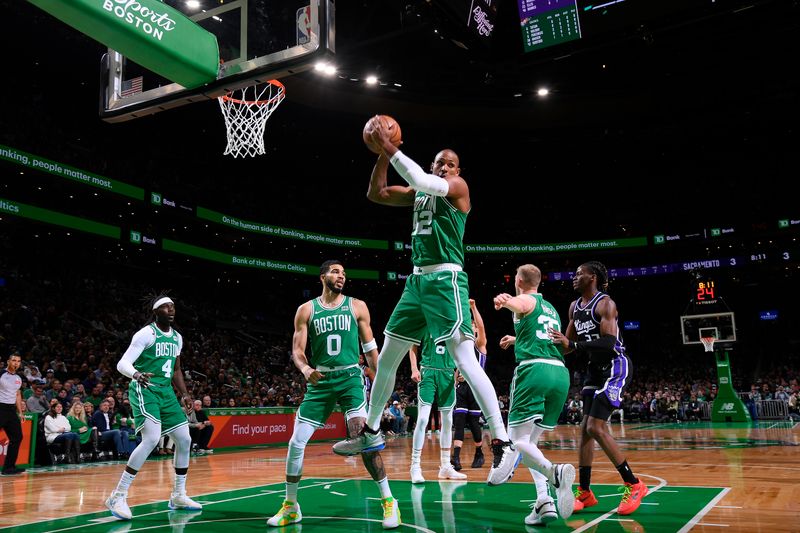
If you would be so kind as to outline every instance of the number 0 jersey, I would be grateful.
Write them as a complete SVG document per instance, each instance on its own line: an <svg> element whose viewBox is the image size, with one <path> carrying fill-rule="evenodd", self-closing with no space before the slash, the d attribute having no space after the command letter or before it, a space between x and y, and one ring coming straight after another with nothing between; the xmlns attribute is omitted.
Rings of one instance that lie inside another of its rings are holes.
<svg viewBox="0 0 800 533"><path fill-rule="evenodd" d="M452 263L464 267L464 252L463 239L466 223L467 213L463 213L450 203L446 197L439 197L417 191L414 201L412 236L412 262L414 266L424 266L445 263Z"/></svg>
<svg viewBox="0 0 800 533"><path fill-rule="evenodd" d="M133 364L134 368L139 372L153 374L149 381L153 384L162 387L171 385L176 360L182 349L183 342L182 337L173 327L169 332L165 332L158 328L154 322L139 330L133 337L132 345L141 349L141 353Z"/></svg>
<svg viewBox="0 0 800 533"><path fill-rule="evenodd" d="M515 348L515 358L517 362L539 358L560 360L563 364L563 356L560 350L550 339L548 329L561 330L560 318L554 307L539 294L520 295L533 298L536 302L536 307L530 314L519 318L514 314L514 325L516 337Z"/></svg>
<svg viewBox="0 0 800 533"><path fill-rule="evenodd" d="M312 314L309 320L309 332L311 351L311 358L310 363L312 367L323 366L331 367L346 366L358 364L360 351L357 319L354 312L352 298L345 296L336 308L328 308L323 306L320 298L312 299Z"/></svg>

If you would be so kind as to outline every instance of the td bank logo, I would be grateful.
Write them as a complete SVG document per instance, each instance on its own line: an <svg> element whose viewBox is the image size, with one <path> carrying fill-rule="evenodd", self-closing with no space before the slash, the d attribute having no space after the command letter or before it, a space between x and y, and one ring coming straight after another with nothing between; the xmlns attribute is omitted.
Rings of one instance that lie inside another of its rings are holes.
<svg viewBox="0 0 800 533"><path fill-rule="evenodd" d="M130 242L136 244L141 244L141 233L137 231L130 231Z"/></svg>
<svg viewBox="0 0 800 533"><path fill-rule="evenodd" d="M155 205L161 205L162 201L162 197L160 193L155 192L151 192L151 203Z"/></svg>
<svg viewBox="0 0 800 533"><path fill-rule="evenodd" d="M664 244L665 240L665 236L663 235L655 235L654 238L654 244Z"/></svg>
<svg viewBox="0 0 800 533"><path fill-rule="evenodd" d="M397 280L397 276L396 272L387 272L387 280L391 281L395 281Z"/></svg>

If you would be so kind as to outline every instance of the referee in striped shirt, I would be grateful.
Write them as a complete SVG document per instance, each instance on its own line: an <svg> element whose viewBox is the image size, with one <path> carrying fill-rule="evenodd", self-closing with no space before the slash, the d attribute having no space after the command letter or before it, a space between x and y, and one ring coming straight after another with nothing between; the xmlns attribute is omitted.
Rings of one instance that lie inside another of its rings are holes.
<svg viewBox="0 0 800 533"><path fill-rule="evenodd" d="M23 416L23 404L20 389L23 381L17 373L22 360L18 354L14 353L8 356L6 369L0 373L0 429L5 430L9 442L4 465L2 469L2 475L16 475L22 473L26 470L16 467L16 460L23 437L21 423Z"/></svg>

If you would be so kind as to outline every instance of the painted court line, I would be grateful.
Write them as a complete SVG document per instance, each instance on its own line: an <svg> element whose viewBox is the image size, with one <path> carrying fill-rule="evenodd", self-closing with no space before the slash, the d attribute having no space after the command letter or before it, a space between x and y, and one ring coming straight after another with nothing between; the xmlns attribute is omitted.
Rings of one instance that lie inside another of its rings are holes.
<svg viewBox="0 0 800 533"><path fill-rule="evenodd" d="M719 505L714 508L723 509L741 509L744 507L740 506L735 506L723 505Z"/></svg>
<svg viewBox="0 0 800 533"><path fill-rule="evenodd" d="M252 494L230 498L212 502L209 504L216 504L262 496L264 493L261 491ZM54 533L62 531L66 531L88 527L97 524L84 524L75 526L47 531L46 533ZM298 487L298 490L302 489L318 487L328 483L340 483L349 480L347 479L341 479L332 482L328 481ZM169 509L165 509L139 515L136 515L137 518L170 512ZM230 491L219 491L215 493L209 493L205 495L225 493L234 491L228 490ZM280 490L270 492L273 494L283 492ZM246 490L249 488L243 488L241 489L233 489L236 490ZM281 484L278 482L269 485L276 485ZM157 527L164 527L162 525ZM82 515L74 515L78 516Z"/></svg>
<svg viewBox="0 0 800 533"><path fill-rule="evenodd" d="M479 502L475 501L454 500L444 500L446 501L438 500L440 501L435 501L435 503L443 503L470 504L476 504Z"/></svg>
<svg viewBox="0 0 800 533"><path fill-rule="evenodd" d="M707 523L703 523L699 522L695 525L705 526L722 527L731 527L727 524L721 524Z"/></svg>
<svg viewBox="0 0 800 533"><path fill-rule="evenodd" d="M686 533L691 530L694 526L699 524L700 520L723 498L732 489L728 488L723 488L723 490L692 518L683 528L678 531L678 533ZM703 524L707 526L711 524Z"/></svg>
<svg viewBox="0 0 800 533"><path fill-rule="evenodd" d="M335 491L330 491L330 493L335 495L342 496L347 496L346 494Z"/></svg>
<svg viewBox="0 0 800 533"><path fill-rule="evenodd" d="M42 523L55 520L62 520L70 518L75 518L89 514L95 514L93 513L80 513L51 519L41 520L10 526L0 528L0 531L12 528L13 527L20 527ZM196 496L205 496L213 494L223 493L229 491L218 491L200 494ZM148 505L160 502L165 500L156 500L149 502L145 502L136 506ZM283 482L276 482L264 486L281 485ZM273 493L276 491L261 491L264 492L269 492ZM231 489L234 490L243 490L241 489ZM93 519L94 520L98 520L101 518ZM96 511L100 513L104 511Z"/></svg>

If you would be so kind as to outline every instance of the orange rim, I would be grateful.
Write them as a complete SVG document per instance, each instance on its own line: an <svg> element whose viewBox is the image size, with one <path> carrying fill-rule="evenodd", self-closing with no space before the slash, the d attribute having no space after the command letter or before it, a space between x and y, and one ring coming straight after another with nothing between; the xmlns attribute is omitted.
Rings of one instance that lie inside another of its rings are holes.
<svg viewBox="0 0 800 533"><path fill-rule="evenodd" d="M285 88L283 84L277 80L272 79L267 82L279 89L279 93L268 100L257 100L253 101L247 100L242 100L233 98L229 95L225 95L221 97L224 100L238 104L249 105L260 105L258 106L268 105L272 103L276 100L282 97L285 91Z"/></svg>

